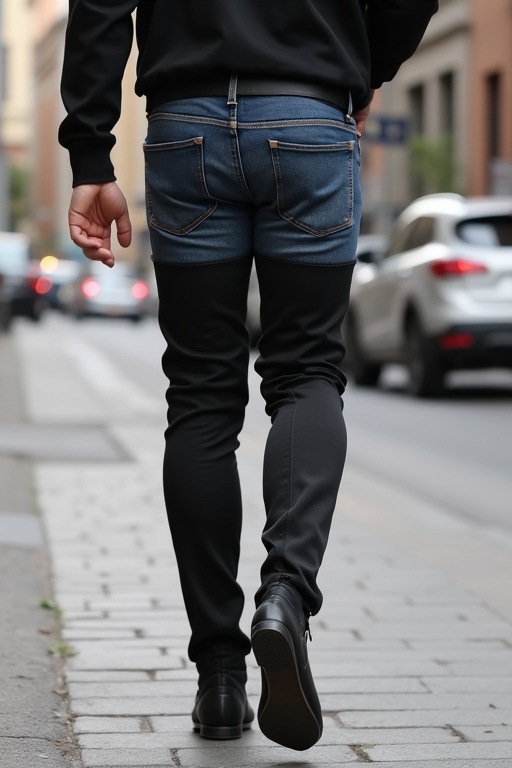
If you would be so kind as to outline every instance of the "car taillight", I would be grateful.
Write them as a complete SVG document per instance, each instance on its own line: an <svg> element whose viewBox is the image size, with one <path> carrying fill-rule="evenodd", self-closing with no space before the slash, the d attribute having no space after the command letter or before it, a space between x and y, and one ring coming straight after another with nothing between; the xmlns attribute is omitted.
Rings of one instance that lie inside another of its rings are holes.
<svg viewBox="0 0 512 768"><path fill-rule="evenodd" d="M50 291L52 287L52 282L49 278L41 276L34 274L29 274L27 278L27 282L30 288L30 289L34 291L40 295L44 295Z"/></svg>
<svg viewBox="0 0 512 768"><path fill-rule="evenodd" d="M52 282L49 278L45 277L40 277L35 280L34 288L36 292L40 295L47 294L51 290L52 286Z"/></svg>
<svg viewBox="0 0 512 768"><path fill-rule="evenodd" d="M438 341L442 349L465 349L473 346L475 339L474 334L467 332L461 332L457 333L451 333L444 336Z"/></svg>
<svg viewBox="0 0 512 768"><path fill-rule="evenodd" d="M446 260L436 260L430 264L430 268L435 277L454 277L472 274L484 273L488 271L487 267L485 264L462 258Z"/></svg>
<svg viewBox="0 0 512 768"><path fill-rule="evenodd" d="M82 294L87 298L91 299L97 297L100 292L100 286L98 282L92 278L88 278L82 283L81 290Z"/></svg>
<svg viewBox="0 0 512 768"><path fill-rule="evenodd" d="M142 281L137 281L132 285L131 292L133 297L138 300L144 300L148 295L149 291L148 287L146 283Z"/></svg>

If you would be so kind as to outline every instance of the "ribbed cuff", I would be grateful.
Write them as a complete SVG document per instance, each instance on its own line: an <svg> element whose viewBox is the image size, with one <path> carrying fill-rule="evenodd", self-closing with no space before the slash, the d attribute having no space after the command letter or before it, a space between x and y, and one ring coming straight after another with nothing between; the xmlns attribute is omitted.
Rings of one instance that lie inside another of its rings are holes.
<svg viewBox="0 0 512 768"><path fill-rule="evenodd" d="M116 179L113 165L110 159L110 147L94 145L75 144L69 148L71 169L73 178L72 185L74 187L83 184L105 183L115 181Z"/></svg>

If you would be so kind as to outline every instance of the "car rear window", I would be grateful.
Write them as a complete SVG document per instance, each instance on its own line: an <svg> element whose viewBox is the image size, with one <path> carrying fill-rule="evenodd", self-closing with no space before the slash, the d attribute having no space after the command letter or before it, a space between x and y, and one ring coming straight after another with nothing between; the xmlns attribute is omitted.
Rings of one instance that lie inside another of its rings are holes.
<svg viewBox="0 0 512 768"><path fill-rule="evenodd" d="M457 226L457 233L459 238L465 242L472 245L484 247L508 247L512 246L512 215L502 215L504 216L483 217L463 220Z"/></svg>
<svg viewBox="0 0 512 768"><path fill-rule="evenodd" d="M26 271L30 255L29 249L24 245L14 241L2 241L0 244L0 272L11 275L15 275L20 274Z"/></svg>

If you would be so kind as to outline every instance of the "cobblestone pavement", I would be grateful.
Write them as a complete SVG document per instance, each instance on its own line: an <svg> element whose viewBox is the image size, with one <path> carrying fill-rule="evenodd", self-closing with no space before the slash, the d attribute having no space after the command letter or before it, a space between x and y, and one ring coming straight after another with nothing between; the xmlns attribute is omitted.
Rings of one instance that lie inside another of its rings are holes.
<svg viewBox="0 0 512 768"><path fill-rule="evenodd" d="M329 548L320 578L326 601L320 614L312 620L311 662L324 712L324 735L317 746L300 754L270 743L255 727L237 742L206 742L192 732L190 717L197 677L186 655L188 632L164 509L160 482L164 405L124 378L109 360L92 350L78 349L64 331L50 334L25 325L16 332L23 367L27 405L34 423L101 425L114 450L114 459L40 461L37 472L37 491L52 555L55 597L63 613L63 638L77 653L66 661L66 682L84 767L174 766L238 768L257 766L346 766L373 762L384 768L509 768L512 764L512 612L510 608L510 545L433 509L427 524L422 508L407 512L407 498L353 471L344 481ZM263 551L259 536L263 518L260 489L261 453L266 424L257 403L249 411L239 461L246 503L240 578L247 597L243 628L248 632ZM259 670L250 656L248 694L256 709L259 695ZM491 574L480 590L471 580L475 572ZM94 375L87 363L94 355L102 375ZM472 566L459 553L462 548L474 554Z"/></svg>

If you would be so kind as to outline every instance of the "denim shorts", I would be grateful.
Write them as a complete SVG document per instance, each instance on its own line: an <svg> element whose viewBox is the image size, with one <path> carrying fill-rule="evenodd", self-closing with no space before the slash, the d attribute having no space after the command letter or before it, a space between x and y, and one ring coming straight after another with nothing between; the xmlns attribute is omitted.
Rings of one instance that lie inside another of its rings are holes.
<svg viewBox="0 0 512 768"><path fill-rule="evenodd" d="M256 255L304 264L323 265L354 263L361 214L360 153L355 121L335 106L316 99L291 96L239 96L236 103L228 103L225 97L207 97L175 100L158 107L149 115L147 137L144 144L147 216L154 261L162 263L191 265L251 257Z"/></svg>

